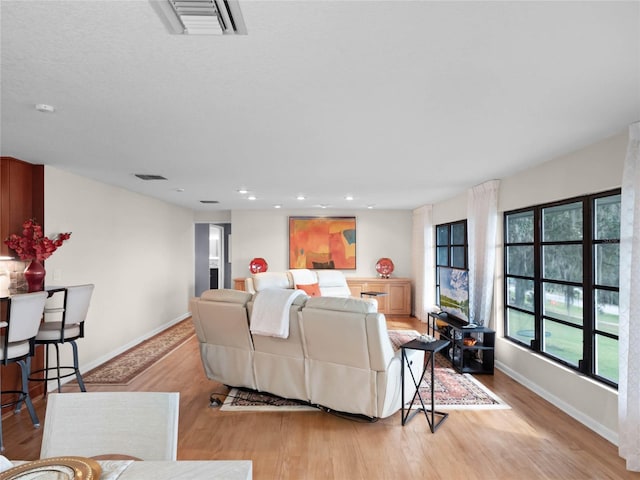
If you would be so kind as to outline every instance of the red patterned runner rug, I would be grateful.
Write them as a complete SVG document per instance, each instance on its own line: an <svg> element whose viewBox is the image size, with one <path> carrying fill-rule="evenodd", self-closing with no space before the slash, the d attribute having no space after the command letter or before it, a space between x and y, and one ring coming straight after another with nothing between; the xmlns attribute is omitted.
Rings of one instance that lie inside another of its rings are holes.
<svg viewBox="0 0 640 480"><path fill-rule="evenodd" d="M190 317L176 324L134 346L126 351L83 375L84 384L127 385L135 378L158 361L182 345L196 333Z"/></svg>

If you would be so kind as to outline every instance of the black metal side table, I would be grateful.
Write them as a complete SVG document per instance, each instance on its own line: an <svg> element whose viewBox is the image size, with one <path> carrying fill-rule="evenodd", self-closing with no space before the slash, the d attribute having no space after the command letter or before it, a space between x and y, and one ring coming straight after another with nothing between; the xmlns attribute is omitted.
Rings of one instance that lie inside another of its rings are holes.
<svg viewBox="0 0 640 480"><path fill-rule="evenodd" d="M422 411L427 419L432 433L437 429L448 416L448 413L436 411L435 406L434 378L435 368L435 354L449 346L450 341L446 340L438 340L431 342L423 342L416 339L401 345L402 361L403 367L401 371L402 396L401 417L403 426L418 413ZM425 363L420 378L416 379L410 367L406 354L406 349L420 350L431 353ZM404 385L405 367L408 368L415 386L416 390L405 415L405 404ZM430 410L425 406L425 402L420 393L419 387L424 377L430 365L430 383L431 397ZM421 407L411 410L417 396L420 401ZM437 422L435 418L436 414L440 417Z"/></svg>
<svg viewBox="0 0 640 480"><path fill-rule="evenodd" d="M368 296L371 297L385 296L389 294L387 292L371 291L363 291L360 293L360 297Z"/></svg>

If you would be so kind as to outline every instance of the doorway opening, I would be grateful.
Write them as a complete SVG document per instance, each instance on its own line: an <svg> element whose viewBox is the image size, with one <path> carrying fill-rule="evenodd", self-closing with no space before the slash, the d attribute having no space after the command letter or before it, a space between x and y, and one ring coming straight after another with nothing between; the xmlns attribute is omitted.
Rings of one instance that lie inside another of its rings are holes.
<svg viewBox="0 0 640 480"><path fill-rule="evenodd" d="M224 263L223 259L224 245L224 229L218 225L210 224L209 229L209 289L218 289L222 285L224 285Z"/></svg>
<svg viewBox="0 0 640 480"><path fill-rule="evenodd" d="M219 224L195 223L195 296L200 296L204 290L231 288L230 238L232 225L224 223Z"/></svg>

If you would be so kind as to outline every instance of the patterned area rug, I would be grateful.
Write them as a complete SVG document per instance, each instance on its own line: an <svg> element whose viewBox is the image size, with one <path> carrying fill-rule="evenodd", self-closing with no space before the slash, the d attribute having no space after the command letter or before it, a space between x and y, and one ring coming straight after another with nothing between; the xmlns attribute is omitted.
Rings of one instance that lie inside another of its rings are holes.
<svg viewBox="0 0 640 480"><path fill-rule="evenodd" d="M435 369L435 400L436 408L441 409L459 410L464 409L509 409L508 405L470 374L459 374L451 366L450 361L437 353ZM231 389L221 409L225 411L314 411L316 408L306 404L281 398L269 394L245 390ZM405 331L389 331L389 336L396 351L403 344L417 337L420 333L410 330ZM430 386L423 381L420 387L421 396L429 409L430 394ZM412 408L420 407L420 401L416 398Z"/></svg>
<svg viewBox="0 0 640 480"><path fill-rule="evenodd" d="M242 389L232 388L229 392L220 410L223 411L281 411L317 411L318 409L303 402L298 402L294 400L290 400L266 393Z"/></svg>
<svg viewBox="0 0 640 480"><path fill-rule="evenodd" d="M194 327L190 317L151 337L83 375L83 379L86 384L97 384L126 385L156 362L183 344L195 334Z"/></svg>
<svg viewBox="0 0 640 480"><path fill-rule="evenodd" d="M443 410L449 409L454 410L470 409L474 410L493 409L510 409L506 403L470 374L460 374L453 369L448 359L438 353L435 357L434 390L436 408ZM419 336L419 332L411 330L390 330L389 337L396 351L404 344ZM424 380L420 386L420 394L426 405L430 401L431 395L430 387ZM420 408L420 401L417 397L413 404L412 408ZM430 376L427 371L426 376Z"/></svg>

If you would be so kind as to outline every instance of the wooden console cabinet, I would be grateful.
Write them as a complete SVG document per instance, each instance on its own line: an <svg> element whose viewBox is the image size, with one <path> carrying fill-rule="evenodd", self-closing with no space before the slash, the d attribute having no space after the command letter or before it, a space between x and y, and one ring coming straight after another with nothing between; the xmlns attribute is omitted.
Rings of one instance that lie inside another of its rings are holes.
<svg viewBox="0 0 640 480"><path fill-rule="evenodd" d="M353 296L359 297L362 292L372 291L377 292L381 292L387 295L374 297L378 300L378 311L386 315L394 315L407 316L411 315L412 302L411 297L411 283L409 278L392 278L386 279L373 277L371 278L359 278L347 277L346 279Z"/></svg>
<svg viewBox="0 0 640 480"><path fill-rule="evenodd" d="M346 277L347 283L351 291L352 296L360 298L362 292L372 291L385 293L385 295L376 296L378 303L378 311L386 315L392 315L407 316L411 315L412 304L411 287L410 279L406 278L393 278L385 279L372 277L370 278L360 278ZM234 289L245 291L245 278L234 278Z"/></svg>

